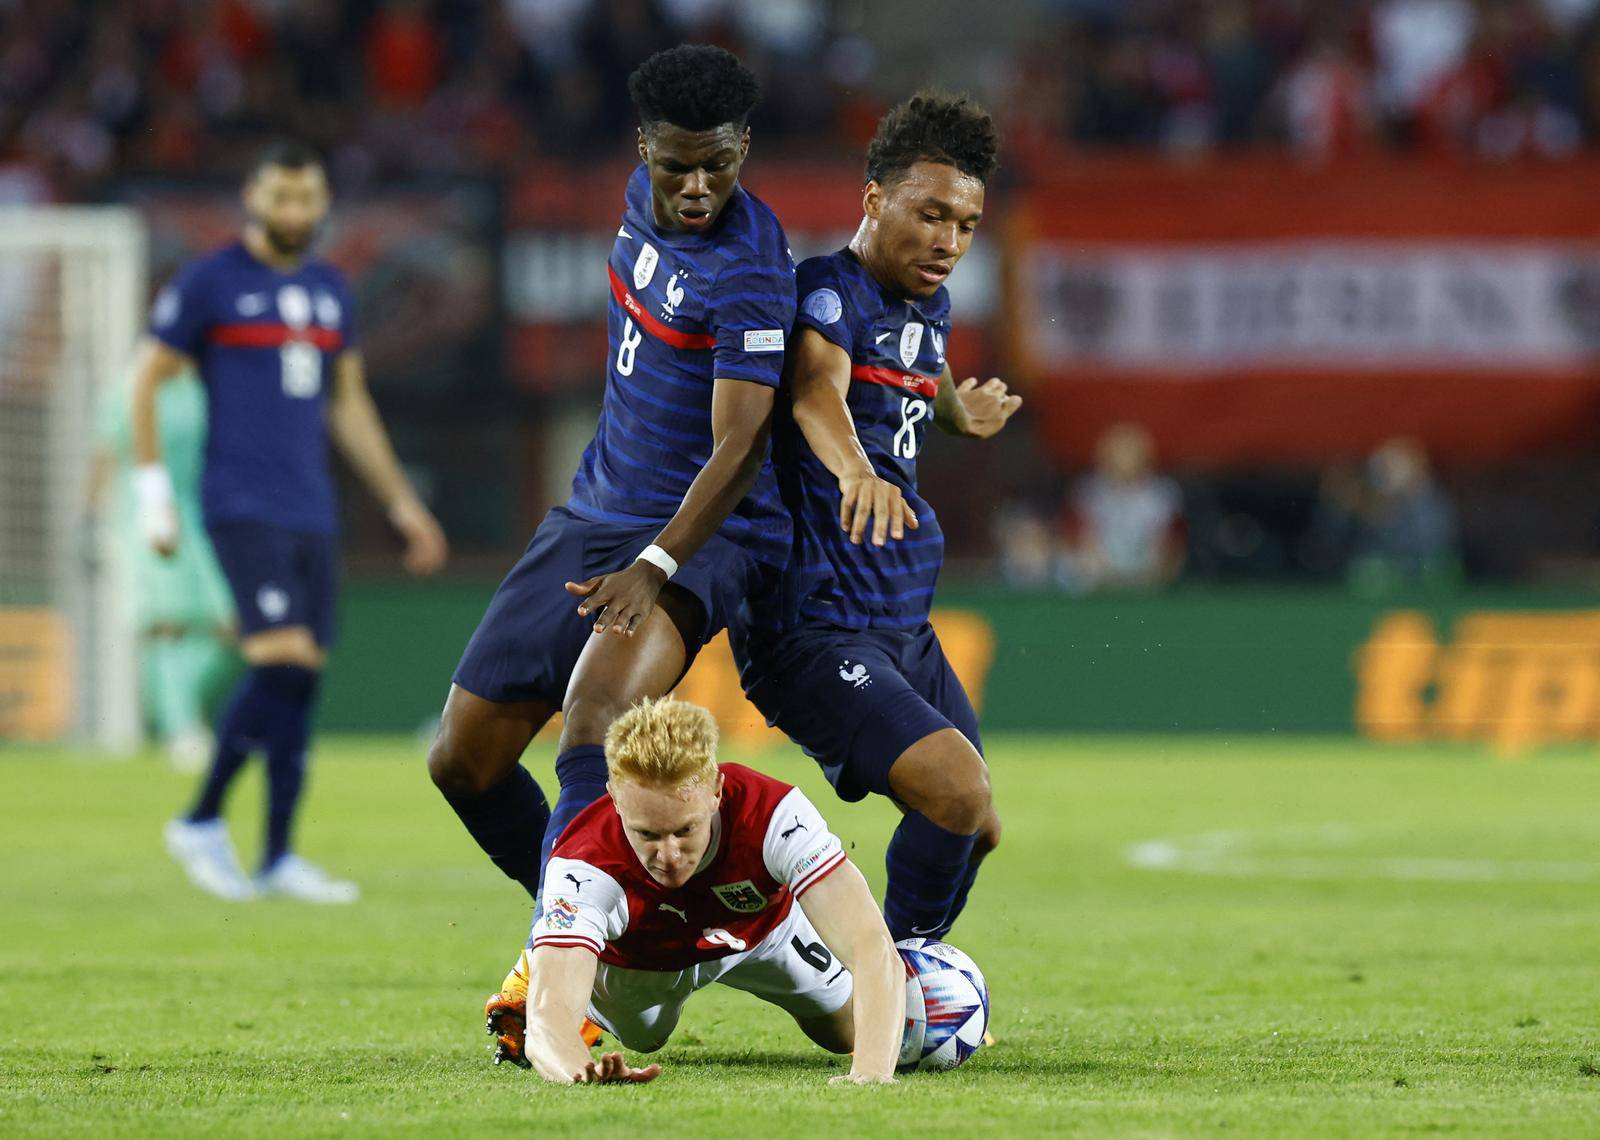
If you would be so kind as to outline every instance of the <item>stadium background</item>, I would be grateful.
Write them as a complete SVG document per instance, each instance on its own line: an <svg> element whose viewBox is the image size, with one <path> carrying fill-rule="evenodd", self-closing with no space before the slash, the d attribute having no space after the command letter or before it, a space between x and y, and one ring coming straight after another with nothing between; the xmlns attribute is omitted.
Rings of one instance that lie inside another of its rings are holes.
<svg viewBox="0 0 1600 1140"><path fill-rule="evenodd" d="M7 203L119 203L136 207L150 228L150 283L235 232L237 174L254 147L279 130L306 134L327 152L338 196L323 250L355 279L373 388L401 455L455 544L449 580L428 586L396 581L393 541L354 485L345 494L349 594L322 722L330 730L415 731L437 710L449 670L491 587L565 483L591 428L602 384L604 259L633 142L624 76L648 52L686 37L725 43L756 66L767 89L744 182L778 210L799 257L840 245L856 220L861 151L879 112L923 82L972 90L997 111L1005 144L982 235L954 279L956 374L1001 375L1027 396L1023 415L993 446L937 439L923 460L925 485L951 536L942 617L992 730L1283 731L1486 739L1508 749L1600 732L1600 647L1567 612L1587 606L1600 563L1594 498L1599 450L1600 220L1592 205L1600 111L1600 24L1589 0L1451 0L1011 3L667 0L45 2L0 5L0 194ZM1175 581L1103 592L1058 571L1076 526L1071 497L1106 429L1127 421L1149 429L1159 468L1181 488L1182 569ZM1424 571L1363 556L1360 540L1327 525L1380 444L1399 435L1426 449L1458 532ZM689 686L748 741L759 735L715 652ZM41 734L12 701L3 724ZM1495 615L1553 610L1544 623Z"/></svg>

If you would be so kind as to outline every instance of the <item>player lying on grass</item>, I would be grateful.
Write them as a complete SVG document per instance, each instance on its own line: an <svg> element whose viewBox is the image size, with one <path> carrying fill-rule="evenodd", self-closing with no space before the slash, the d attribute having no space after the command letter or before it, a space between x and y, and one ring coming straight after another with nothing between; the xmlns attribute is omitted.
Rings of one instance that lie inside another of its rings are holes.
<svg viewBox="0 0 1600 1140"><path fill-rule="evenodd" d="M785 500L794 510L794 546L778 610L756 606L755 621L732 629L745 691L766 717L819 761L842 798L859 801L868 791L891 797L907 812L888 845L884 911L892 937L945 936L961 912L983 857L998 844L1000 830L973 709L928 620L944 539L933 511L917 492L916 464L930 420L951 434L984 439L998 432L1021 403L999 379L955 381L946 360L951 308L945 282L973 239L997 156L991 116L965 98L923 92L885 114L868 151L862 222L847 249L805 261L797 270L801 304L785 370L791 398L775 415L774 458Z"/></svg>
<svg viewBox="0 0 1600 1140"><path fill-rule="evenodd" d="M872 1084L893 1081L904 1021L904 969L865 881L802 791L743 766L717 763L715 720L700 707L666 698L641 702L613 723L606 736L607 793L580 813L557 842L545 877L542 914L513 972L487 1006L489 1031L500 1039L495 1060L511 1060L554 1082L649 1081L661 1066L631 1067L618 1051L592 1058L585 1030L595 1023L630 1049L653 1053L667 1042L691 993L717 981L784 1008L813 1041L832 1052L853 1054L851 1070L833 1080Z"/></svg>

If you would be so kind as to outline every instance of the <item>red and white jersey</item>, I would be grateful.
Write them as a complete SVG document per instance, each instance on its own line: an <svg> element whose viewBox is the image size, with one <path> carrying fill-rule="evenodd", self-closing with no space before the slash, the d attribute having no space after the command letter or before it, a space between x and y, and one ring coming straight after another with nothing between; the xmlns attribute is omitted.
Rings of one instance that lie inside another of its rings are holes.
<svg viewBox="0 0 1600 1140"><path fill-rule="evenodd" d="M845 852L815 807L800 790L741 765L722 764L724 784L713 843L695 874L680 888L667 888L655 882L630 846L610 795L603 796L575 818L556 844L544 878L542 918L533 927L532 946L583 946L612 966L670 972L755 947L784 920L798 897L846 861Z"/></svg>

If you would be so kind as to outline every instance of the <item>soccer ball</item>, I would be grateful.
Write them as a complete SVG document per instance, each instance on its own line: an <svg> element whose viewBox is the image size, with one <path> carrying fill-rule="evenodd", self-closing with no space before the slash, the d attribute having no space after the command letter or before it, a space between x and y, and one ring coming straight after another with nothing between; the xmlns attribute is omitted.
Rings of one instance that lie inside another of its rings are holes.
<svg viewBox="0 0 1600 1140"><path fill-rule="evenodd" d="M971 958L959 949L935 939L915 937L896 943L906 971L905 1029L897 1071L954 1069L965 1061L981 1046L989 1019L989 996L983 975Z"/></svg>

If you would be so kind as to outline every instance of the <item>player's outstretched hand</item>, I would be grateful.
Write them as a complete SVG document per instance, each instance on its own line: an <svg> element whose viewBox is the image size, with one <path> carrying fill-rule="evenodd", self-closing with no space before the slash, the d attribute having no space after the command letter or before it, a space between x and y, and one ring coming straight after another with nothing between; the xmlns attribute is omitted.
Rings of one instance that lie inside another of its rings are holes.
<svg viewBox="0 0 1600 1140"><path fill-rule="evenodd" d="M957 394L964 407L966 423L966 434L975 438L987 438L999 432L1014 412L1021 406L1022 397L1009 393L1004 382L998 378L991 378L980 385L975 377L969 377L957 386Z"/></svg>
<svg viewBox="0 0 1600 1140"><path fill-rule="evenodd" d="M592 578L582 583L566 582L565 587L569 593L584 599L576 611L582 617L595 616L594 632L600 634L610 632L631 637L654 609L660 590L667 580L664 572L652 563L640 560L620 571Z"/></svg>
<svg viewBox="0 0 1600 1140"><path fill-rule="evenodd" d="M598 1060L590 1060L582 1071L574 1074L572 1083L645 1083L652 1080L661 1073L660 1064L652 1064L643 1068L632 1068L625 1061L621 1052L602 1053Z"/></svg>
<svg viewBox="0 0 1600 1140"><path fill-rule="evenodd" d="M419 500L403 500L392 507L389 513L390 521L406 542L403 564L408 573L421 576L431 575L442 569L448 556L448 544L442 529L435 518Z"/></svg>
<svg viewBox="0 0 1600 1140"><path fill-rule="evenodd" d="M849 1073L836 1075L830 1078L828 1082L830 1086L855 1085L879 1085L894 1084L896 1079L893 1075L877 1075Z"/></svg>
<svg viewBox="0 0 1600 1140"><path fill-rule="evenodd" d="M889 538L901 541L907 528L916 529L919 525L917 517L898 486L873 474L850 474L840 478L841 505L840 524L852 543L860 545L871 523L871 545L882 547Z"/></svg>

